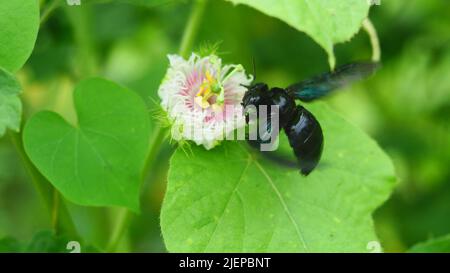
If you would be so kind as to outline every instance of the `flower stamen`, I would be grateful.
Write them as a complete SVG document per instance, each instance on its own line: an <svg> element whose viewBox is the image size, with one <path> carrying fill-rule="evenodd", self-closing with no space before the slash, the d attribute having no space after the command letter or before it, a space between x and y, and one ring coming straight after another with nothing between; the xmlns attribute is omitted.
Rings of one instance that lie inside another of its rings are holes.
<svg viewBox="0 0 450 273"><path fill-rule="evenodd" d="M230 79L235 73L244 71L243 65L238 65L230 72L220 81L213 77L209 71L205 71L205 78L202 84L201 84L199 92L196 94L196 98L194 100L197 104L204 109L210 107L211 105L208 100L214 95L216 95L216 102L213 106L213 110L220 110L222 105L224 104L225 98L224 94L225 94L223 83Z"/></svg>
<svg viewBox="0 0 450 273"><path fill-rule="evenodd" d="M195 103L204 109L209 107L210 105L209 101L208 100L213 96L219 93L220 93L223 88L221 84L213 77L209 71L205 71L205 78L202 83L200 87L199 91L194 99Z"/></svg>

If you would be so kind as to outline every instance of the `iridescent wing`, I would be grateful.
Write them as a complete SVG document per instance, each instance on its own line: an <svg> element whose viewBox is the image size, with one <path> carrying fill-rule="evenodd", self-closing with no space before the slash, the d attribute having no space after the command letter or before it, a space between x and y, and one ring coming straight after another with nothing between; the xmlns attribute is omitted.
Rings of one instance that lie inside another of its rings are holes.
<svg viewBox="0 0 450 273"><path fill-rule="evenodd" d="M366 78L374 73L380 65L378 63L368 62L358 62L344 65L337 68L332 72L327 72L312 78L290 86L286 90L295 98L307 102L320 98L327 95L334 90L341 88L359 80Z"/></svg>

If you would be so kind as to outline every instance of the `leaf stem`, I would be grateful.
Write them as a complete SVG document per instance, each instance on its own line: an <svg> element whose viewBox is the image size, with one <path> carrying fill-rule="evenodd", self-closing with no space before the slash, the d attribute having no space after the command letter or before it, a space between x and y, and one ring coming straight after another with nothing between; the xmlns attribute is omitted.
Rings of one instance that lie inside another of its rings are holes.
<svg viewBox="0 0 450 273"><path fill-rule="evenodd" d="M179 54L184 57L187 57L192 50L193 45L206 7L207 0L195 0L195 3L190 15L189 19L184 32L179 51ZM117 247L131 222L133 213L129 209L124 209L119 216L119 218L113 232L110 240L107 246L107 252L116 252ZM160 151L166 135L166 129L160 126L158 126L154 132L151 144L150 145L150 150L142 176L144 182L145 176L153 164Z"/></svg>
<svg viewBox="0 0 450 273"><path fill-rule="evenodd" d="M45 177L42 176L29 159L24 150L21 135L18 133L8 132L8 133L13 144L16 149L18 154L38 193L40 195L49 211L52 218L52 225L55 229L55 231L61 231L75 239L79 238L78 234L66 206L58 199L56 209L55 206L56 204L54 195L56 190Z"/></svg>
<svg viewBox="0 0 450 273"><path fill-rule="evenodd" d="M40 23L41 25L45 23L48 19L53 11L57 9L61 1L62 0L52 0L54 1L50 2L43 11L40 19Z"/></svg>
<svg viewBox="0 0 450 273"><path fill-rule="evenodd" d="M117 248L117 247L131 222L133 214L129 209L122 209L118 217L118 220L111 237L105 250L109 253L115 252Z"/></svg>
<svg viewBox="0 0 450 273"><path fill-rule="evenodd" d="M58 223L59 219L60 201L60 195L56 188L53 188L53 196L52 213L51 218L52 216L52 227L55 232L55 234L59 234L59 227Z"/></svg>
<svg viewBox="0 0 450 273"><path fill-rule="evenodd" d="M381 58L381 52L378 35L376 30L369 18L366 18L363 22L363 28L367 33L369 36L372 48L372 61L377 62L379 62Z"/></svg>

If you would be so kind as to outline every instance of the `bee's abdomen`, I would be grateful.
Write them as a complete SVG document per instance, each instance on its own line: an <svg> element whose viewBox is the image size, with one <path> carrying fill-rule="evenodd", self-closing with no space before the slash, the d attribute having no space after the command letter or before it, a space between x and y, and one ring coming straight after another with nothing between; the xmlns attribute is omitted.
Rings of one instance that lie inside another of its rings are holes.
<svg viewBox="0 0 450 273"><path fill-rule="evenodd" d="M301 106L297 106L291 119L284 127L285 132L288 137L290 145L293 149L294 153L297 158L302 174L307 175L315 168L320 160L323 148L323 133L319 123L311 113Z"/></svg>

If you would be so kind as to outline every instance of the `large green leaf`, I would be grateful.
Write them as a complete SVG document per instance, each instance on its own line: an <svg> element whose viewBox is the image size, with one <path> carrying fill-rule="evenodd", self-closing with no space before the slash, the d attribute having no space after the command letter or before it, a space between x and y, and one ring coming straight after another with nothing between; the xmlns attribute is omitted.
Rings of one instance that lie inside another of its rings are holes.
<svg viewBox="0 0 450 273"><path fill-rule="evenodd" d="M369 8L369 1L361 0L227 0L237 4L246 4L268 15L279 19L287 23L298 30L304 32L310 36L320 45L325 49L329 56L329 62L332 69L335 64L335 58L333 50L334 44L348 41L360 29L363 20L367 17Z"/></svg>
<svg viewBox="0 0 450 273"><path fill-rule="evenodd" d="M149 115L143 102L136 94L108 81L101 79L91 79L81 82L76 89L74 95L75 106L78 116L78 123L75 127L67 123L62 117L55 113L46 111L38 113L27 122L24 131L24 144L26 152L36 166L65 197L71 201L82 205L101 206L114 205L127 207L135 211L139 210L139 189L141 174L148 151L150 130Z"/></svg>
<svg viewBox="0 0 450 273"><path fill-rule="evenodd" d="M357 128L349 124L323 104L307 105L323 125L325 140L325 146L322 160L318 168L307 177L301 176L298 170L287 169L262 159L259 153L249 152L245 142L227 142L212 151L207 151L199 147L193 147L193 155L187 155L178 149L171 160L167 193L163 205L161 219L162 231L168 251L175 252L367 252L368 243L377 239L374 230L371 213L388 198L395 184L394 170L391 161L372 139ZM280 149L287 149L286 139L282 139Z"/></svg>
<svg viewBox="0 0 450 273"><path fill-rule="evenodd" d="M39 0L0 0L0 35L1 39L0 48L0 66L13 73L22 67L31 54L36 40L39 27Z"/></svg>
<svg viewBox="0 0 450 273"><path fill-rule="evenodd" d="M19 131L20 127L21 114L22 110L22 105L19 97L17 96L21 93L21 88L19 84L16 80L13 75L6 71L0 68L0 137L4 135L5 132L8 128L15 131Z"/></svg>
<svg viewBox="0 0 450 273"><path fill-rule="evenodd" d="M450 235L449 235L438 238L432 239L428 241L421 243L418 244L412 247L408 252L413 253L450 253Z"/></svg>
<svg viewBox="0 0 450 273"><path fill-rule="evenodd" d="M105 3L114 2L130 4L139 5L149 7L155 7L161 5L172 3L178 1L183 1L181 0L84 0L83 3L89 3L87 4L94 3Z"/></svg>

